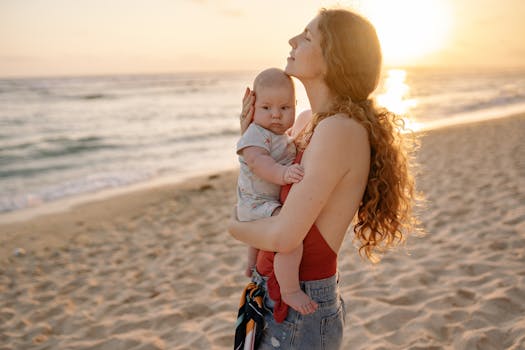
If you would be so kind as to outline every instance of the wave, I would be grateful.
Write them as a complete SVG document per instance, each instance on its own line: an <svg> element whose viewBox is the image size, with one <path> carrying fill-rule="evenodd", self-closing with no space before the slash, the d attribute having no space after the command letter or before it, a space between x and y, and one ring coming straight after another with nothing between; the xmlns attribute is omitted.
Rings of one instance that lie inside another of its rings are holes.
<svg viewBox="0 0 525 350"><path fill-rule="evenodd" d="M107 95L99 93L94 93L96 94L90 94L79 96L80 99L89 100L95 100L109 98L112 96L108 95Z"/></svg>
<svg viewBox="0 0 525 350"><path fill-rule="evenodd" d="M125 147L124 146L106 142L106 139L98 136L87 136L78 138L62 137L57 137L45 138L38 142L25 142L4 145L0 150L0 164L4 169L0 171L0 176L5 176L4 172L8 172L5 168L12 164L17 164L18 162L37 161L52 158L60 158L66 156L77 156L81 154L91 152Z"/></svg>
<svg viewBox="0 0 525 350"><path fill-rule="evenodd" d="M108 173L97 173L74 179L55 185L47 186L38 190L24 193L8 194L0 196L0 213L4 213L34 206L53 201L62 198L82 194L95 192L104 189L121 187L149 179L154 175L150 172L110 172Z"/></svg>
<svg viewBox="0 0 525 350"><path fill-rule="evenodd" d="M194 134L177 136L170 139L168 142L177 143L189 143L197 141L201 141L205 139L209 139L223 137L234 136L239 134L239 129L225 129L220 131L215 131L203 133Z"/></svg>
<svg viewBox="0 0 525 350"><path fill-rule="evenodd" d="M36 175L41 176L46 174L46 173L66 170L75 168L73 165L62 164L64 165L35 166L23 168L7 169L4 166L0 171L0 178L14 178L12 177L21 178L30 178Z"/></svg>
<svg viewBox="0 0 525 350"><path fill-rule="evenodd" d="M211 74L188 74L146 75L77 77L59 78L40 78L0 79L0 93L2 99L23 101L29 98L50 100L57 99L77 99L87 101L134 96L155 95L181 95L201 92L205 89L217 88L225 80L222 74L212 75Z"/></svg>

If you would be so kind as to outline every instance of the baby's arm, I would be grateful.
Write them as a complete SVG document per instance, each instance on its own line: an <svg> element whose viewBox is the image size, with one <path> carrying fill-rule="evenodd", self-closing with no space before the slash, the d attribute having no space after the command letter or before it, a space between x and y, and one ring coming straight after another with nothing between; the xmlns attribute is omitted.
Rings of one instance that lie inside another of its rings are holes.
<svg viewBox="0 0 525 350"><path fill-rule="evenodd" d="M302 180L304 173L303 167L298 164L293 164L289 166L284 166L277 163L270 155L267 150L260 147L250 146L241 150L241 154L251 170L255 174L264 180L275 184L282 185L293 183L296 183Z"/></svg>

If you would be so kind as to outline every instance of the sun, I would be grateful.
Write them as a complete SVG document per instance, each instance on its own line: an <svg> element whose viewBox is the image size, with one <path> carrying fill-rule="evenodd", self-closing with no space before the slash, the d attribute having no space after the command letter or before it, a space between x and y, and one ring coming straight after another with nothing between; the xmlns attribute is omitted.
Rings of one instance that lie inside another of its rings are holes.
<svg viewBox="0 0 525 350"><path fill-rule="evenodd" d="M410 65L423 60L425 56L442 48L446 42L450 30L451 18L450 10L447 6L447 1L441 0L363 0L358 3L358 8L375 26L381 43L385 65Z"/></svg>

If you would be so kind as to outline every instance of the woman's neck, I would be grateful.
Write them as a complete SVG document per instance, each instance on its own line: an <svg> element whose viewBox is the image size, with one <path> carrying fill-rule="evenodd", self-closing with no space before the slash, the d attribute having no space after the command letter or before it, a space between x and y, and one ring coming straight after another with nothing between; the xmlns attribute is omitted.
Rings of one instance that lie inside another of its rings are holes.
<svg viewBox="0 0 525 350"><path fill-rule="evenodd" d="M309 100L312 113L317 113L328 112L334 100L334 96L324 81L314 80L309 80L307 81L302 81L306 91Z"/></svg>

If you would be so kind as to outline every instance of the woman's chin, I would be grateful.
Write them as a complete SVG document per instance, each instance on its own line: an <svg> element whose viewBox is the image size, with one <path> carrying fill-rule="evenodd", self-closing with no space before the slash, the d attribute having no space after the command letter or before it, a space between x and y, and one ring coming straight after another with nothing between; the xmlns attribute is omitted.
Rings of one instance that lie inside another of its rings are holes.
<svg viewBox="0 0 525 350"><path fill-rule="evenodd" d="M288 63L285 68L284 71L287 75L291 76L295 76L293 72L293 69L291 69L290 64L291 63Z"/></svg>

